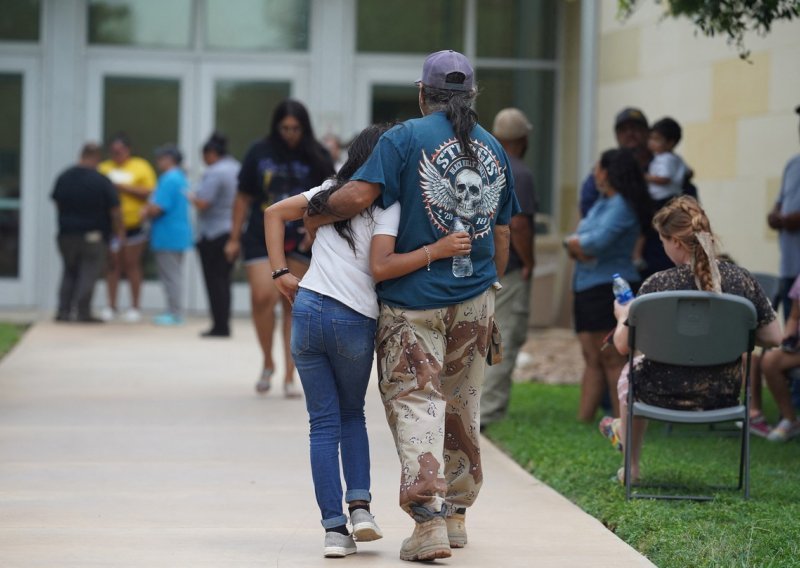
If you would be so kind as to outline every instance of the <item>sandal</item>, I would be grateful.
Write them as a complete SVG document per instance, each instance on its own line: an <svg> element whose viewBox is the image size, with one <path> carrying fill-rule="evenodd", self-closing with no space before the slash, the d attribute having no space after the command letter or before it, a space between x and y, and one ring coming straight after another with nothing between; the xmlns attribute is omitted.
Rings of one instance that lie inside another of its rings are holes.
<svg viewBox="0 0 800 568"><path fill-rule="evenodd" d="M284 382L284 394L285 398L291 399L298 398L302 398L302 393L294 381L289 382Z"/></svg>
<svg viewBox="0 0 800 568"><path fill-rule="evenodd" d="M625 481L624 472L625 469L624 466L618 469L616 476L615 475L616 479L621 485L625 485ZM636 484L639 480L639 476L634 476L632 479L632 484Z"/></svg>
<svg viewBox="0 0 800 568"><path fill-rule="evenodd" d="M602 435L608 439L617 451L622 452L623 450L623 446L622 441L619 435L619 430L621 422L620 418L614 418L610 416L605 416L599 423L598 428Z"/></svg>
<svg viewBox="0 0 800 568"><path fill-rule="evenodd" d="M273 373L273 369L264 368L262 372L261 376L255 386L256 393L263 394L269 391L271 387L271 377Z"/></svg>

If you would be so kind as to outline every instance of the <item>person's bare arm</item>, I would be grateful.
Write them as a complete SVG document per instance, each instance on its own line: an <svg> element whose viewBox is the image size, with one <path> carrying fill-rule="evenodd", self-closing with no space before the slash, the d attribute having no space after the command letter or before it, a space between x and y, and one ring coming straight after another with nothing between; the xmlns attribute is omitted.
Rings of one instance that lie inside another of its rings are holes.
<svg viewBox="0 0 800 568"><path fill-rule="evenodd" d="M356 181L350 181L335 192L331 194L328 200L328 206L333 214L319 215L310 215L306 213L303 218L304 225L309 235L315 236L316 230L321 226L342 220L351 218L371 205L377 199L381 192L378 184Z"/></svg>
<svg viewBox="0 0 800 568"><path fill-rule="evenodd" d="M205 211L211 206L211 202L197 197L193 195L190 198L190 199L196 209L200 211Z"/></svg>
<svg viewBox="0 0 800 568"><path fill-rule="evenodd" d="M302 218L307 208L308 200L302 195L297 195L278 202L269 207L264 213L265 241L273 270L277 270L288 266L285 255L284 245L285 237L285 222ZM287 273L273 280L276 287L292 303L298 289L300 280L294 274Z"/></svg>
<svg viewBox="0 0 800 568"><path fill-rule="evenodd" d="M226 257L229 262L234 262L238 256L241 248L240 242L243 224L247 212L252 202L252 196L237 191L233 206L231 232L227 243L225 244L224 251Z"/></svg>
<svg viewBox="0 0 800 568"><path fill-rule="evenodd" d="M667 177L652 175L647 173L644 175L646 182L658 185L666 185L672 182L671 178Z"/></svg>
<svg viewBox="0 0 800 568"><path fill-rule="evenodd" d="M766 348L770 348L778 346L781 342L782 338L782 333L780 324L777 318L767 324L761 327L756 330L756 345ZM787 320L787 331L788 329L788 322Z"/></svg>
<svg viewBox="0 0 800 568"><path fill-rule="evenodd" d="M511 229L511 245L523 264L522 271L522 276L524 280L529 280L535 266L535 233L533 225L533 219L527 215L516 215L512 217L510 225Z"/></svg>
<svg viewBox="0 0 800 568"><path fill-rule="evenodd" d="M493 232L493 236L495 251L494 260L498 278L501 278L505 273L508 264L510 243L510 230L508 225L495 225Z"/></svg>
<svg viewBox="0 0 800 568"><path fill-rule="evenodd" d="M627 355L629 352L629 346L628 342L629 336L629 331L628 327L625 323L627 320L630 307L630 303L622 305L619 302L615 300L614 305L614 314L617 320L617 325L613 333L613 342L615 349L622 355Z"/></svg>
<svg viewBox="0 0 800 568"><path fill-rule="evenodd" d="M164 212L162 208L154 203L147 203L143 209L142 214L143 218L148 218L153 219L161 216Z"/></svg>
<svg viewBox="0 0 800 568"><path fill-rule="evenodd" d="M422 268L426 268L433 261L458 255L465 255L471 253L471 239L467 231L448 234L431 244L406 253L395 253L396 236L376 234L371 240L370 255L370 269L375 283L386 280L400 277ZM428 252L424 251L427 246Z"/></svg>
<svg viewBox="0 0 800 568"><path fill-rule="evenodd" d="M573 234L564 239L564 245L569 256L574 259L582 262L586 262L592 259L593 257L587 254L582 248L578 236Z"/></svg>
<svg viewBox="0 0 800 568"><path fill-rule="evenodd" d="M122 193L124 193L143 201L148 199L154 189L150 187L137 186L124 184L115 184L117 189Z"/></svg>

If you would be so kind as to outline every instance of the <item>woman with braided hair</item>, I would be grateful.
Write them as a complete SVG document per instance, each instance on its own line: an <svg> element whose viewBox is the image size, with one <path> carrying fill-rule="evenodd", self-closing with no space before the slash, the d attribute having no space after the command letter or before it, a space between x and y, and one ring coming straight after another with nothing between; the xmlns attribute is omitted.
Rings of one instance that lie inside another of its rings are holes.
<svg viewBox="0 0 800 568"><path fill-rule="evenodd" d="M654 216L653 225L659 234L666 253L676 266L651 276L640 286L639 295L657 292L684 290L734 294L748 299L756 309L757 319L756 344L769 348L778 344L781 336L780 326L769 300L750 273L732 263L718 260L716 254L717 240L712 231L707 216L694 198L682 196L672 200ZM707 367L687 367L663 364L639 356L634 361L637 377L636 400L662 407L680 410L709 410L737 405L741 386L741 362ZM599 425L601 430L620 451L625 437L625 421L628 386L628 369L626 365L618 382L618 391L621 419L604 418ZM614 345L621 354L628 354L628 329L626 324L629 305L621 305L615 302L615 315L618 321L614 336ZM633 425L631 473L634 481L639 477L639 459L647 421L637 417ZM623 482L623 469L619 469L618 476Z"/></svg>
<svg viewBox="0 0 800 568"><path fill-rule="evenodd" d="M615 326L612 285L613 275L618 272L636 291L640 282L640 276L632 260L633 249L642 230L650 225L652 214L651 201L640 166L633 153L626 149L613 149L604 152L595 167L594 175L600 196L580 223L575 233L563 240L569 256L577 261L573 280L574 302L573 310L575 327L585 362L578 413L578 419L584 422L593 422L604 393L607 389L616 416L618 412L616 401L616 384L626 359L614 350L603 347Z"/></svg>

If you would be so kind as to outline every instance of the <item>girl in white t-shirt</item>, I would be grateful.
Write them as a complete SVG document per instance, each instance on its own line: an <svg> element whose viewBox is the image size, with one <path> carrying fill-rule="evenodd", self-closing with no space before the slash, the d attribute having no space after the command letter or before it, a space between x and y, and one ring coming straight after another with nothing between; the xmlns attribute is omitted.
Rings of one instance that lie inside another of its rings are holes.
<svg viewBox="0 0 800 568"><path fill-rule="evenodd" d="M345 556L356 552L354 537L359 541L377 540L382 534L369 510L370 494L369 446L364 417L364 400L372 368L378 304L370 267L370 249L373 238L380 235L397 237L401 207L397 203L387 209L374 206L351 219L323 226L317 231L309 269L301 281L286 268L279 268L272 273L277 289L293 303L291 351L303 385L310 422L310 447L312 476L325 534L324 556ZM336 176L321 186L274 204L265 211L265 233L269 256L275 267L286 267L284 248L284 228L287 221L300 219L308 208L327 214L327 197L347 182L368 157L387 126L369 126L355 138L348 151L348 159ZM465 231L448 235L415 251L381 255L380 279L395 278L429 266L432 261L470 252L470 237ZM347 487L344 499L348 504L353 535L346 529L347 517L343 513L339 451L341 447L342 469Z"/></svg>

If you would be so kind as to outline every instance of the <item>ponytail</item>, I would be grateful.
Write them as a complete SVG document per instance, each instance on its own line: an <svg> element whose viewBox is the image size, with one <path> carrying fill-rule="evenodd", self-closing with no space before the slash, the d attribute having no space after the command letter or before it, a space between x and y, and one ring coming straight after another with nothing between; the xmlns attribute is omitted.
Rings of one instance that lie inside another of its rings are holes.
<svg viewBox="0 0 800 568"><path fill-rule="evenodd" d="M678 239L687 249L690 253L691 265L697 288L704 291L721 292L721 281L716 259L716 238L711 230L710 223L704 211L693 197L681 196L672 200L655 215L653 222L655 229L664 237Z"/></svg>

